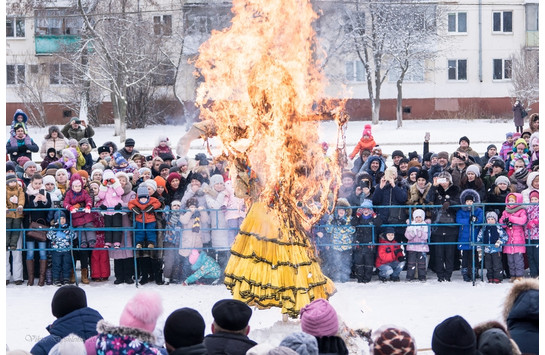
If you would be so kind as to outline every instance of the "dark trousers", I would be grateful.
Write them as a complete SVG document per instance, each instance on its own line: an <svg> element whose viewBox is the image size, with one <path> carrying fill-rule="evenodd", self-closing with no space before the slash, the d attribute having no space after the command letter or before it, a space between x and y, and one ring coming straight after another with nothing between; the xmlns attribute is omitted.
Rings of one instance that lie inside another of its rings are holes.
<svg viewBox="0 0 545 355"><path fill-rule="evenodd" d="M15 249L17 247L17 243L21 233L22 232L18 230L16 231L7 231L6 236L6 247L9 248ZM23 218L14 218L6 217L6 230L13 229L21 229L22 223Z"/></svg>
<svg viewBox="0 0 545 355"><path fill-rule="evenodd" d="M52 257L52 275L53 281L69 280L71 271L73 266L72 263L71 253L68 251L54 251L51 253Z"/></svg>
<svg viewBox="0 0 545 355"><path fill-rule="evenodd" d="M104 215L104 227L109 228L118 228L122 227L122 213L116 213L112 215ZM118 230L118 231L107 230L106 228L104 235L105 243L121 243L122 237L122 231Z"/></svg>
<svg viewBox="0 0 545 355"><path fill-rule="evenodd" d="M440 244L443 243L455 243L457 240L457 229L449 227L440 227L431 235L431 241L434 243L441 243L435 245L434 252L434 266L438 279L450 279L454 268L454 261L457 248L456 244Z"/></svg>
<svg viewBox="0 0 545 355"><path fill-rule="evenodd" d="M74 255L74 260L80 260L80 265L83 270L83 268L87 269L89 266L89 259L91 250L85 249L81 249L83 250L75 250L73 251ZM74 248L78 248L78 241L79 240L75 239L73 245Z"/></svg>
<svg viewBox="0 0 545 355"><path fill-rule="evenodd" d="M472 277L473 263L473 251L471 250L462 250L462 273L466 272L470 277Z"/></svg>
<svg viewBox="0 0 545 355"><path fill-rule="evenodd" d="M407 251L407 272L406 276L407 280L413 280L415 277L415 272L417 271L419 280L426 280L426 252L411 251Z"/></svg>
<svg viewBox="0 0 545 355"><path fill-rule="evenodd" d="M375 258L375 251L373 246L365 246L361 245L354 248L353 253L354 271L357 281L365 283L371 281L373 273L373 269Z"/></svg>
<svg viewBox="0 0 545 355"><path fill-rule="evenodd" d="M132 283L131 281L134 277L135 268L134 265L134 258L125 258L123 259L114 259L114 273L116 280Z"/></svg>
<svg viewBox="0 0 545 355"><path fill-rule="evenodd" d="M528 260L530 271L530 276L534 278L538 276L539 276L539 240L530 240L527 242L531 245L526 247L526 252Z"/></svg>
<svg viewBox="0 0 545 355"><path fill-rule="evenodd" d="M164 248L174 248L172 249L165 249L164 252L164 270L163 268L164 277L170 280L176 280L180 281L181 275L181 268L182 262L178 250L174 244L168 243L164 243Z"/></svg>
<svg viewBox="0 0 545 355"><path fill-rule="evenodd" d="M503 279L502 270L503 272L502 257L502 252L497 252L495 253L484 253L484 263L487 270L487 278L489 281L493 279L501 280Z"/></svg>

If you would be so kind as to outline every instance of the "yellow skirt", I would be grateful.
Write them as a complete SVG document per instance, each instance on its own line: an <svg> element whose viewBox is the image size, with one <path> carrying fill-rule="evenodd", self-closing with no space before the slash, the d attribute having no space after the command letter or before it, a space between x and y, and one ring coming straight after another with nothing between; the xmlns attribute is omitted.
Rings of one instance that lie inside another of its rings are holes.
<svg viewBox="0 0 545 355"><path fill-rule="evenodd" d="M225 270L225 284L235 298L248 304L262 308L279 307L290 316L296 318L301 308L315 299L320 298L328 299L336 290L332 281L323 274L315 256L312 245L303 231L294 230L290 231L286 222L277 211L269 209L262 202L256 202L251 207L231 248L231 256Z"/></svg>

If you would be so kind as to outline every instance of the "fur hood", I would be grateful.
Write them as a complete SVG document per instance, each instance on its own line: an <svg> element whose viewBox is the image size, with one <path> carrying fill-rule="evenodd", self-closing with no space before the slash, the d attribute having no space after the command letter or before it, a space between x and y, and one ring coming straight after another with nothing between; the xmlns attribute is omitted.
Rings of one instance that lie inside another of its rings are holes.
<svg viewBox="0 0 545 355"><path fill-rule="evenodd" d="M336 209L344 209L346 210L346 214L349 218L352 214L352 209L350 208L350 204L346 198L338 198L337 201L336 205Z"/></svg>
<svg viewBox="0 0 545 355"><path fill-rule="evenodd" d="M535 290L539 291L539 281L535 279L528 278L518 282L513 285L506 298L504 303L503 314L503 319L506 321L509 315L512 310L516 300L523 293L531 290Z"/></svg>
<svg viewBox="0 0 545 355"><path fill-rule="evenodd" d="M104 320L100 320L97 324L97 332L100 334L111 334L115 336L126 336L137 339L143 342L146 342L150 344L155 344L156 340L155 336L153 334L148 332L141 329L123 326L116 326L109 323Z"/></svg>
<svg viewBox="0 0 545 355"><path fill-rule="evenodd" d="M480 196L477 191L476 191L472 189L464 189L460 195L460 204L465 204L465 197L469 195L472 195L474 203L478 204L478 203L482 202L480 200Z"/></svg>
<svg viewBox="0 0 545 355"><path fill-rule="evenodd" d="M473 329L476 335L477 343L479 342L479 338L485 331L496 328L500 330L508 336L510 340L513 355L520 355L521 351L515 341L511 338L507 329L502 324L497 321L492 320L485 322L476 325Z"/></svg>

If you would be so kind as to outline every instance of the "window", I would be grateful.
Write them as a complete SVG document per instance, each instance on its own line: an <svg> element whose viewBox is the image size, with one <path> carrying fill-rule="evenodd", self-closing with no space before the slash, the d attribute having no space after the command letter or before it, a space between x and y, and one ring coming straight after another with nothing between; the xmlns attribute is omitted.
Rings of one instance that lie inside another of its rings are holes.
<svg viewBox="0 0 545 355"><path fill-rule="evenodd" d="M21 38L25 37L25 23L24 18L18 18L8 17L6 21L6 37L10 38Z"/></svg>
<svg viewBox="0 0 545 355"><path fill-rule="evenodd" d="M161 35L170 36L172 33L172 16L170 15L164 15L162 16L155 16L153 17L154 27L154 34L157 35Z"/></svg>
<svg viewBox="0 0 545 355"><path fill-rule="evenodd" d="M467 13L463 12L458 12L460 13L449 13L448 16L448 32L451 33L467 33Z"/></svg>
<svg viewBox="0 0 545 355"><path fill-rule="evenodd" d="M75 14L69 14L66 9L47 9L45 10L36 10L35 25L35 31L36 35L80 35L83 24L81 17L80 17Z"/></svg>
<svg viewBox="0 0 545 355"><path fill-rule="evenodd" d="M171 86L175 84L175 69L173 65L166 63L161 63L154 74L152 74L152 81L153 85L160 86Z"/></svg>
<svg viewBox="0 0 545 355"><path fill-rule="evenodd" d="M404 82L424 82L424 74L425 70L423 62L414 62L410 63L409 67L404 77ZM396 82L399 78L401 74L401 69L397 66L391 68L388 74L388 80L391 82Z"/></svg>
<svg viewBox="0 0 545 355"><path fill-rule="evenodd" d="M503 11L501 12L493 12L493 32L504 32L508 33L512 32L512 11Z"/></svg>
<svg viewBox="0 0 545 355"><path fill-rule="evenodd" d="M510 60L494 59L493 62L493 80L497 80L510 79L512 78L512 61Z"/></svg>
<svg viewBox="0 0 545 355"><path fill-rule="evenodd" d="M448 60L448 79L451 80L467 80L467 60Z"/></svg>
<svg viewBox="0 0 545 355"><path fill-rule="evenodd" d="M365 69L362 62L360 60L356 60L354 61L350 61L345 63L346 69L346 80L350 82L360 82L364 81L364 77Z"/></svg>
<svg viewBox="0 0 545 355"><path fill-rule="evenodd" d="M12 85L25 83L25 65L23 64L18 64L16 65L7 65L7 84Z"/></svg>
<svg viewBox="0 0 545 355"><path fill-rule="evenodd" d="M65 85L73 82L74 75L72 66L69 64L50 64L50 84L54 84Z"/></svg>

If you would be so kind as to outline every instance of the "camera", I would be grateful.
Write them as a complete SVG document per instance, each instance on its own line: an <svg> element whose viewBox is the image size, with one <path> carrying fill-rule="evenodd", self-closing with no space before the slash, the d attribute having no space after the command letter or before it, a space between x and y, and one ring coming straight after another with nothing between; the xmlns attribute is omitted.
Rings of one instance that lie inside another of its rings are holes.
<svg viewBox="0 0 545 355"><path fill-rule="evenodd" d="M41 195L45 195L45 188L44 190L43 188L39 190L39 194Z"/></svg>
<svg viewBox="0 0 545 355"><path fill-rule="evenodd" d="M447 181L447 179L445 178L438 178L437 181L437 183L442 184L442 183L446 183Z"/></svg>

